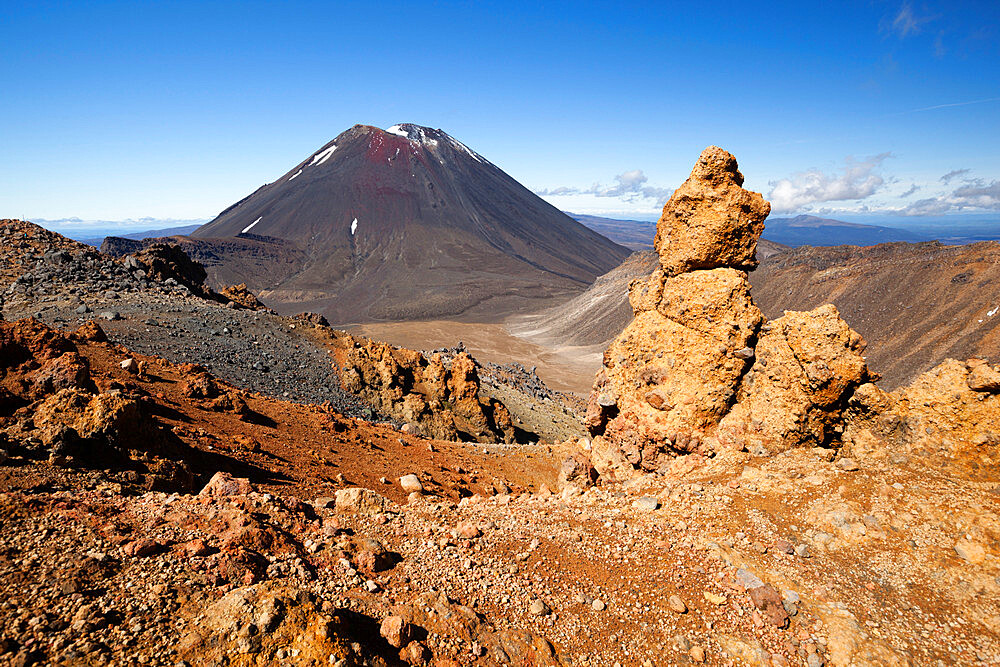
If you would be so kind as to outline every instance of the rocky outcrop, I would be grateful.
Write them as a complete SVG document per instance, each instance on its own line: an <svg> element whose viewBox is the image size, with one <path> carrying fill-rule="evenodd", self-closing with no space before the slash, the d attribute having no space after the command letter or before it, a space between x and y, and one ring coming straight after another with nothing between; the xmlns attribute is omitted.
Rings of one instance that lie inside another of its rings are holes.
<svg viewBox="0 0 1000 667"><path fill-rule="evenodd" d="M256 311L263 310L266 308L258 299L255 294L248 289L246 283L235 284L221 288L219 292L221 296L228 300L237 306Z"/></svg>
<svg viewBox="0 0 1000 667"><path fill-rule="evenodd" d="M110 236L104 239L99 248L101 253L115 257L122 257L141 251L144 245L141 240L130 239L122 237Z"/></svg>
<svg viewBox="0 0 1000 667"><path fill-rule="evenodd" d="M1000 372L981 360L947 361L892 395L879 390L864 358L865 342L829 303L807 312L791 312L768 323L750 297L748 271L755 266L755 246L770 206L757 194L745 190L734 157L712 146L703 152L690 177L671 197L658 224L656 246L661 264L647 280L634 282L629 293L635 317L606 352L588 404L587 426L595 436L591 456L594 465L605 479L627 479L637 470L664 470L678 454L736 449L763 456L800 446L823 446L835 449L848 444L862 451L873 439L896 448L928 448L933 443L950 443L951 455L981 468L994 458L1000 439L991 426L997 422Z"/></svg>
<svg viewBox="0 0 1000 667"><path fill-rule="evenodd" d="M423 353L337 332L334 336L335 354L343 388L361 397L379 411L404 423L408 431L440 439L515 442L516 434L509 413L503 404L494 399L479 398L480 385L476 363L467 353L459 353L449 360L437 352L429 360Z"/></svg>
<svg viewBox="0 0 1000 667"><path fill-rule="evenodd" d="M172 279L195 293L206 296L210 294L204 284L207 277L206 269L199 263L194 261L176 244L156 243L148 246L126 259L126 264L130 259L144 268L146 275L150 280L164 282Z"/></svg>
<svg viewBox="0 0 1000 667"><path fill-rule="evenodd" d="M659 223L656 243L661 265L646 281L634 281L629 296L636 317L606 351L603 369L599 372L588 407L587 422L592 432L604 439L594 442L596 452L621 453L628 464L652 470L663 464L659 457L698 450L707 432L715 427L731 406L742 378L751 363L762 315L751 300L746 270L754 265L755 244L770 206L759 195L742 189L743 178L732 155L713 146L704 151L688 180L670 197Z"/></svg>
<svg viewBox="0 0 1000 667"><path fill-rule="evenodd" d="M76 341L101 344L103 332L91 321L70 337L33 319L25 319L12 322L0 322L0 438L11 443L9 453L30 460L44 460L61 467L87 467L114 470L132 470L143 475L142 483L149 488L191 489L194 479L185 461L186 448L169 432L161 428L149 413L141 397L127 394L119 387L101 391L93 381L87 361L80 353Z"/></svg>
<svg viewBox="0 0 1000 667"><path fill-rule="evenodd" d="M717 434L720 440L757 454L773 453L790 447L809 444L831 444L842 433L846 400L858 386L872 380L863 356L864 340L845 323L834 306L826 305L807 313L787 312L783 317L763 325L760 338L754 350L755 362L743 380L734 406L721 421Z"/></svg>
<svg viewBox="0 0 1000 667"><path fill-rule="evenodd" d="M1000 367L993 366L980 359L961 361L949 359L915 379L912 384L892 392L884 392L872 383L862 385L853 393L847 406L845 431L842 440L849 454L861 459L871 455L873 446L885 445L902 455L915 454L934 459L939 467L956 468L959 475L970 479L995 481L997 467L1000 463L1000 385L990 380L1000 376Z"/></svg>
<svg viewBox="0 0 1000 667"><path fill-rule="evenodd" d="M86 390L94 390L87 364L79 355L74 344L69 338L33 319L26 319L12 322L0 321L0 417L11 413L15 409L26 405L58 390L76 388Z"/></svg>

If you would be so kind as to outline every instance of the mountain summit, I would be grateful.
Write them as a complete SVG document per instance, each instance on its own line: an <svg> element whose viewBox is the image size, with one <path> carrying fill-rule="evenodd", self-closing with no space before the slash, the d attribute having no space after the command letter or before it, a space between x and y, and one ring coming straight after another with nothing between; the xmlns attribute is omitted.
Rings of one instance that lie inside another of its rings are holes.
<svg viewBox="0 0 1000 667"><path fill-rule="evenodd" d="M288 171L285 175L248 196L193 233L194 238L268 237L296 244L306 257L291 270L286 265L258 287L266 301L280 309L313 309L341 322L381 319L414 319L447 316L500 316L538 300L574 294L623 260L630 251L578 223L535 195L491 162L443 131L406 123L383 129L356 124Z"/></svg>

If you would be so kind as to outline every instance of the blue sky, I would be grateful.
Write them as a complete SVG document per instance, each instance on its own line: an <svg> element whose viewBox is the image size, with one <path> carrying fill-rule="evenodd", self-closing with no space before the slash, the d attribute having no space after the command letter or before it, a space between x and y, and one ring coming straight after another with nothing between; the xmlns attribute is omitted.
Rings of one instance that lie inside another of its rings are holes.
<svg viewBox="0 0 1000 667"><path fill-rule="evenodd" d="M285 171L355 122L381 126L411 122L442 128L566 210L633 217L655 216L671 188L682 182L702 147L716 143L737 155L749 186L771 197L776 213L887 216L980 214L1000 210L1000 2L711 3L563 3L535 2L424 3L5 2L0 10L0 32L6 46L0 65L0 217L206 219Z"/></svg>

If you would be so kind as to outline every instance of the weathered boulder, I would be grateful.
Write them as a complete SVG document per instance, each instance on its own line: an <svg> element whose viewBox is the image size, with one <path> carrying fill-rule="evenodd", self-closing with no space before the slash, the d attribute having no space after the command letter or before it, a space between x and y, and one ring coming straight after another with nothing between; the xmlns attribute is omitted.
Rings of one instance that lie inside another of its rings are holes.
<svg viewBox="0 0 1000 667"><path fill-rule="evenodd" d="M743 179L734 156L718 147L710 146L703 151L689 177L671 196L658 223L654 245L660 256L661 266L666 275L676 275L693 269L727 267L749 270L756 266L756 245L764 226L764 220L770 212L770 205L760 194L742 189Z"/></svg>
<svg viewBox="0 0 1000 667"><path fill-rule="evenodd" d="M214 398L220 394L220 388L215 380L203 366L189 363L181 365L178 369L182 378L182 393L189 398L203 399Z"/></svg>
<svg viewBox="0 0 1000 667"><path fill-rule="evenodd" d="M718 436L723 445L732 444L758 454L777 452L794 446L827 444L843 430L843 411L854 389L873 380L863 357L864 340L841 319L835 307L828 304L809 312L786 312L784 316L764 326L755 350L755 362L742 382L735 404L719 425Z"/></svg>
<svg viewBox="0 0 1000 667"><path fill-rule="evenodd" d="M206 497L242 496L251 493L253 489L248 479L244 478L235 478L229 473L221 471L214 474L204 488L200 491L199 495Z"/></svg>
<svg viewBox="0 0 1000 667"><path fill-rule="evenodd" d="M338 511L362 513L377 513L384 512L389 506L389 502L386 498L375 492L368 489L357 487L340 489L335 492L335 506Z"/></svg>

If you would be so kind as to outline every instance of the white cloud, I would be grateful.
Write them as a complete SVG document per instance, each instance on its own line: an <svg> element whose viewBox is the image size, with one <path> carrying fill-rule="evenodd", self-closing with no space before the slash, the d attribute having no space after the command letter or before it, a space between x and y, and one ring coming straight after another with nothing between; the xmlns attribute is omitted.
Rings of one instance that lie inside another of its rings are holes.
<svg viewBox="0 0 1000 667"><path fill-rule="evenodd" d="M940 177L940 181L946 184L950 182L954 178L966 175L972 170L968 169L959 169L957 170L953 170L947 173Z"/></svg>
<svg viewBox="0 0 1000 667"><path fill-rule="evenodd" d="M930 198L921 199L897 211L902 214L912 216L937 215L967 209L975 209L985 211L1000 211L1000 180L994 180L988 183L980 178L967 182L951 192Z"/></svg>
<svg viewBox="0 0 1000 667"><path fill-rule="evenodd" d="M620 199L624 202L634 202L640 200L655 200L662 202L668 198L672 191L671 189L652 186L647 185L648 178L641 169L635 169L615 176L616 183L612 185L605 185L596 183L587 188L582 188L566 186L536 190L535 193L542 197L549 196L589 195L603 198L607 197Z"/></svg>
<svg viewBox="0 0 1000 667"><path fill-rule="evenodd" d="M995 180L988 184L978 178L975 182L956 189L951 197L969 207L988 209L1000 209L1000 181Z"/></svg>
<svg viewBox="0 0 1000 667"><path fill-rule="evenodd" d="M815 169L797 173L788 178L770 182L772 188L768 195L774 212L781 213L799 211L813 204L824 202L857 200L864 199L876 193L885 183L885 179L876 171L884 160L892 156L887 152L858 161L848 157L842 174L838 175L825 173Z"/></svg>

